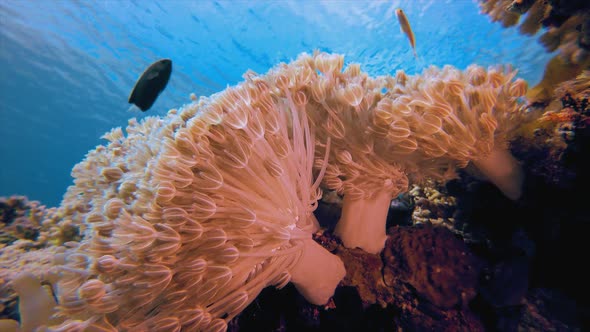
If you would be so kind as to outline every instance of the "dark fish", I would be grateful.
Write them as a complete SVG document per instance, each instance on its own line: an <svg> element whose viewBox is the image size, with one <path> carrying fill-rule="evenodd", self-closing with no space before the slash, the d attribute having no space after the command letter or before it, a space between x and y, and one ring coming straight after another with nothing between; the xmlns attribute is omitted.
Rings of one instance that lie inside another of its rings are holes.
<svg viewBox="0 0 590 332"><path fill-rule="evenodd" d="M170 77L172 69L172 61L169 59L161 59L150 65L142 74L137 81L130 94L128 102L135 105L145 112L152 106L161 92L165 89Z"/></svg>

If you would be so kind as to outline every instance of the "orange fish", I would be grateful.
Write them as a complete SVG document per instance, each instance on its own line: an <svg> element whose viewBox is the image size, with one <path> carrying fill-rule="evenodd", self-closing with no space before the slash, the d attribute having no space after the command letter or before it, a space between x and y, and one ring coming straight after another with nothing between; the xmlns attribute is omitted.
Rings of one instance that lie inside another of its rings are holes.
<svg viewBox="0 0 590 332"><path fill-rule="evenodd" d="M408 20L405 14L402 9L398 8L397 10L396 8L396 15L400 24L401 28L401 30L407 37L413 49L414 56L417 58L417 55L415 47L415 38L413 32L411 28Z"/></svg>

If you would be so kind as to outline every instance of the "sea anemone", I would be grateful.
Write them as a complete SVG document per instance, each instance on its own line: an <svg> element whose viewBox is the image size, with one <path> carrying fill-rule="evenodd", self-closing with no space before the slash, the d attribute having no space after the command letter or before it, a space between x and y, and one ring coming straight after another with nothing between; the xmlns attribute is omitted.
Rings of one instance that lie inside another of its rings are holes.
<svg viewBox="0 0 590 332"><path fill-rule="evenodd" d="M301 76L305 78L299 93L306 98L306 112L316 126L316 170L320 170L323 164L323 155L329 154L328 163L323 181L323 186L344 196L342 215L336 227L335 232L347 247L359 247L369 252L375 253L381 250L386 239L384 231L380 232L371 229L372 220L386 220L388 203L400 193L407 190L408 180L396 162L387 162L373 151L375 135L369 131L372 111L380 100L385 79L373 79L361 71L359 64L351 64L343 71L343 55L316 52L313 56L303 55L296 61L288 65L287 72L293 73L290 81L297 82ZM328 148L326 141L332 142ZM384 224L376 228L385 228Z"/></svg>
<svg viewBox="0 0 590 332"><path fill-rule="evenodd" d="M509 153L508 144L518 124L526 119L521 100L527 89L526 81L514 78L517 73L508 67L483 68L473 65L463 72L450 66L440 69L433 67L419 75L409 76L400 71L394 76L372 78L361 71L358 64L351 64L343 70L343 56L316 52L312 56L304 54L295 61L267 75L289 87L296 99L306 106L306 112L316 126L316 171L322 167L325 153L329 153L328 163L322 185L344 196L342 215L334 231L347 247L358 247L375 254L382 249L385 239L385 222L390 200L408 189L408 183L419 183L427 179L448 180L456 177L456 170L473 163L512 200L520 196L522 172L518 163ZM329 152L325 143L329 138L331 142Z"/></svg>
<svg viewBox="0 0 590 332"><path fill-rule="evenodd" d="M418 75L410 77L399 71L388 87L388 91L375 109L371 130L379 135L375 149L378 155L388 156L392 162L397 161L414 184L425 179L449 180L456 176L455 170L473 163L511 199L518 199L521 193L522 175L520 168L508 150L508 143L514 135L518 125L527 119L521 100L527 89L527 83L521 79L514 80L516 72L508 68L496 67L487 69L477 66L470 66L464 72L449 66L440 69L433 67ZM414 149L399 148L400 144L404 147L410 146Z"/></svg>
<svg viewBox="0 0 590 332"><path fill-rule="evenodd" d="M386 239L384 229L390 200L408 190L408 178L400 166L401 159L396 160L377 153L375 147L379 138L371 129L372 116L381 98L384 81L370 79L353 64L348 67L342 75L349 85L339 86L333 96L338 102L331 101L338 111L338 121L343 123L345 135L338 137L338 133L328 126L324 127L326 134L334 140L330 164L326 173L325 182L327 187L344 195L342 215L336 227L335 232L347 247L358 247L370 253L377 253L382 249ZM356 87L362 87L361 98L354 98ZM399 146L400 149L414 149L411 145L405 145L403 141ZM330 116L329 107L325 104L321 110Z"/></svg>
<svg viewBox="0 0 590 332"><path fill-rule="evenodd" d="M70 213L83 218L87 225L84 241L70 244L62 265L58 265L61 277L57 285L60 315L68 318L54 330L66 330L74 326L84 328L93 326L108 330L196 330L221 331L227 328L227 322L245 308L264 287L273 285L280 288L291 281L310 302L316 304L326 304L345 272L342 262L311 239L311 235L318 227L312 213L321 194L319 187L323 170L313 179L315 136L305 113L305 105L279 80L265 80L252 75L245 83L169 116L166 120L150 118L141 123L131 122L126 139L118 129L105 136L112 142L90 154L87 160L75 168L76 182L64 202Z"/></svg>
<svg viewBox="0 0 590 332"><path fill-rule="evenodd" d="M523 179L521 167L508 150L508 143L514 134L516 126L526 118L520 100L526 91L526 82L520 79L514 81L515 72L508 68L491 68L487 70L477 66L471 66L464 72L446 65L442 70L434 67L417 76L408 76L400 70L394 78L387 78L385 87L387 91L373 108L368 109L369 124L365 132L373 143L371 160L379 160L380 163L396 167L396 171L388 171L398 179L407 177L410 183L420 183L427 179L432 179L445 181L456 177L456 170L472 163L510 199L520 198ZM345 220L348 216L343 213L345 224L361 224L350 233L348 242L374 253L379 252L382 248L381 240L385 238L385 219L390 200L385 195L357 201L351 209L357 220ZM343 210L347 209L346 193Z"/></svg>

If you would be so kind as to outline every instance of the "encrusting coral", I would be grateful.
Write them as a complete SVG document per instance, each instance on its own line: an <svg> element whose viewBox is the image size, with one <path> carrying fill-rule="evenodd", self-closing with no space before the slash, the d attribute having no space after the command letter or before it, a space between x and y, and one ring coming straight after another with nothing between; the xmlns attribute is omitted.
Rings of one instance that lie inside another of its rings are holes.
<svg viewBox="0 0 590 332"><path fill-rule="evenodd" d="M224 331L228 321L248 305L265 286L281 287L291 281L312 304L326 304L345 273L342 261L314 242L311 235L319 228L312 213L321 195L320 185L344 195L343 214L335 230L347 247L358 247L377 254L386 242L385 222L390 200L408 189L410 182L419 183L429 178L445 180L455 177L455 170L472 162L509 197L515 199L520 195L521 171L507 149L516 126L526 118L519 103L526 90L526 82L514 79L515 72L509 69L472 67L463 72L451 67L429 69L420 75L409 76L399 71L395 77L370 77L352 63L344 71L342 55L304 54L290 64L281 64L265 75L246 72L244 83L174 111L164 118L149 117L141 122L130 120L126 138L120 127L103 136L111 143L96 148L74 169L75 185L70 187L56 213L69 226L76 226L83 235L82 240L62 243L66 250L56 256L58 315L64 321L50 329L56 331L91 328L106 330L187 330Z"/></svg>

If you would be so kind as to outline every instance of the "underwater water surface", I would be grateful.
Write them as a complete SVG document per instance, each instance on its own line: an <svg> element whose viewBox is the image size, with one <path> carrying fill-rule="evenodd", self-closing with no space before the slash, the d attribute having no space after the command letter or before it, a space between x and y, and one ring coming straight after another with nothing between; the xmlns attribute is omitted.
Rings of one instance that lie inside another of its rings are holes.
<svg viewBox="0 0 590 332"><path fill-rule="evenodd" d="M291 61L301 52L325 51L344 54L346 63L356 62L372 76L395 73L400 68L411 74L418 73L430 65L442 66L448 64L462 69L470 65L512 64L531 85L538 81L549 58L535 38L519 35L516 29L504 29L479 12L478 4L473 0L343 1L184 1L133 1L5 0L0 3L0 136L0 196L20 194L52 206L57 205L71 180L70 170L89 150L102 143L100 136L114 127L126 126L128 118L164 114L169 110L190 102L189 94L211 95L241 81L243 73L249 69L262 74L279 63ZM127 98L137 78L146 66L160 58L171 58L174 64L170 83L148 112L130 111ZM395 13L397 7L403 8L411 23L416 39L418 59L414 58L406 36L401 32Z"/></svg>

